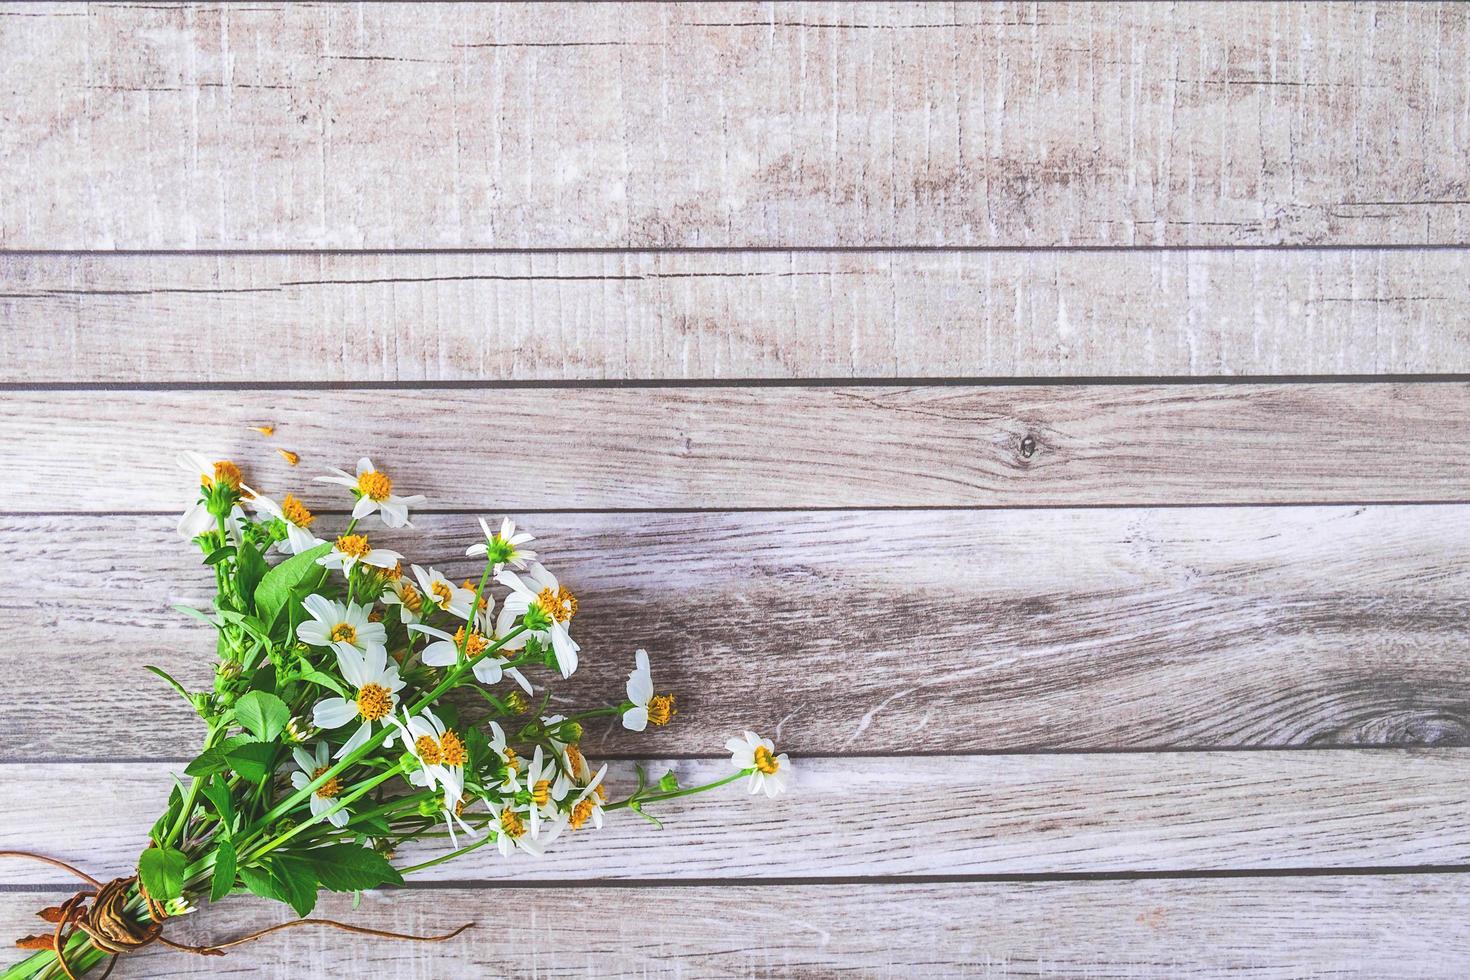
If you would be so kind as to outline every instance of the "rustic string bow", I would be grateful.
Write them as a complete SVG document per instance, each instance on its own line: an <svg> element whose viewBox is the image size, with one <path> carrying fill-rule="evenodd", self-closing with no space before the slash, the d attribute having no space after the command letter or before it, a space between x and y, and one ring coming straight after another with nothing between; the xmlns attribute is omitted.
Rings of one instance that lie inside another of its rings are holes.
<svg viewBox="0 0 1470 980"><path fill-rule="evenodd" d="M82 931L95 948L111 956L99 980L109 977L121 954L134 952L156 942L175 950L203 956L223 956L226 949L252 942L272 933L302 926L323 926L356 934L396 940L431 943L451 940L476 924L471 922L442 935L422 936L372 929L328 919L306 918L280 923L219 944L199 946L177 943L163 936L163 922L168 916L164 906L149 896L135 875L103 882L65 862L33 852L0 849L0 857L26 859L61 868L92 887L80 889L59 906L44 908L37 916L55 925L53 933L28 936L15 942L21 949L54 950L58 964L69 980L79 980L64 957L64 949L77 930ZM129 891L135 884L147 908L148 922L139 922L126 913Z"/></svg>

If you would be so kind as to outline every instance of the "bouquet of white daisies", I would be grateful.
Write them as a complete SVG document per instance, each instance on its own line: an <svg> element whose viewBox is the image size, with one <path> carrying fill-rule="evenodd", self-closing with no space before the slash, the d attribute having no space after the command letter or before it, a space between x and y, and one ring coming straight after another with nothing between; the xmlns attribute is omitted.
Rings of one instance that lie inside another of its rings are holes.
<svg viewBox="0 0 1470 980"><path fill-rule="evenodd" d="M549 693L536 681L572 675L582 652L572 633L579 600L540 560L531 537L507 518L495 526L482 519L465 555L484 561L478 578L458 583L369 540L372 524L405 529L424 497L397 495L392 479L364 457L353 472L318 477L352 494L351 518L331 541L320 538L317 518L292 494L276 500L250 488L236 464L188 454L181 462L200 482L199 496L180 521L179 532L198 547L215 580L214 609L179 608L216 629L218 661L212 690L191 692L156 667L204 722L204 743L151 830L134 875L81 891L66 904L40 913L55 929L18 943L37 952L2 977L79 976L108 958L156 941L195 953L216 954L221 947L184 947L162 937L165 920L194 911L197 902L246 892L285 903L301 918L311 913L320 890L354 892L403 882L404 877L484 847L539 854L563 835L601 827L609 811L629 810L645 817L648 806L742 780L773 797L790 785L792 764L751 731L729 741L734 771L707 785L681 787L672 773L650 781L639 767L636 784L619 796L580 750L584 721L615 716L631 731L668 724L676 712L674 695L656 691L647 654L636 650L623 701L568 715L545 714ZM439 850L411 865L394 863L405 843L433 841Z"/></svg>

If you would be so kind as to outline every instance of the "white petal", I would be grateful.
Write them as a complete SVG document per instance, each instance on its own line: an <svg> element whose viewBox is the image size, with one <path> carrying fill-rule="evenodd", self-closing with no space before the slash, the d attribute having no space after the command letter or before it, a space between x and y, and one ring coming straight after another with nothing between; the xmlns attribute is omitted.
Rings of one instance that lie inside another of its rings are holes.
<svg viewBox="0 0 1470 980"><path fill-rule="evenodd" d="M641 732L646 729L648 722L648 713L645 706L636 706L624 712L622 716L622 725L630 731Z"/></svg>
<svg viewBox="0 0 1470 980"><path fill-rule="evenodd" d="M377 503L367 496L361 496L357 501L353 509L352 514L353 519L362 519L375 511L379 507Z"/></svg>
<svg viewBox="0 0 1470 980"><path fill-rule="evenodd" d="M342 615L343 611L342 607L320 595L314 593L305 597L302 601L303 606L315 620L330 625L334 625Z"/></svg>
<svg viewBox="0 0 1470 980"><path fill-rule="evenodd" d="M327 646L331 642L328 625L315 620L300 623L297 628L297 636L301 641L314 646Z"/></svg>
<svg viewBox="0 0 1470 980"><path fill-rule="evenodd" d="M390 528L402 528L408 523L408 508L400 501L398 501L391 499L382 502L380 506L380 515L384 525Z"/></svg>
<svg viewBox="0 0 1470 980"><path fill-rule="evenodd" d="M339 668L342 674L352 687L359 688L373 681L375 677L369 674L362 657L356 652L350 649L344 651L339 645L335 652Z"/></svg>
<svg viewBox="0 0 1470 980"><path fill-rule="evenodd" d="M420 659L426 665L436 667L444 667L454 665L457 661L457 650L451 639L447 638L429 645L421 652Z"/></svg>
<svg viewBox="0 0 1470 980"><path fill-rule="evenodd" d="M483 684L491 685L501 682L503 672L501 661L492 655L483 655L475 659L472 671L476 679Z"/></svg>
<svg viewBox="0 0 1470 980"><path fill-rule="evenodd" d="M358 716L356 704L339 697L324 699L315 706L313 712L313 724L317 727L325 729L335 729L347 724Z"/></svg>
<svg viewBox="0 0 1470 980"><path fill-rule="evenodd" d="M371 733L371 726L370 722L364 722L353 736L334 754L335 758L341 759L369 740Z"/></svg>
<svg viewBox="0 0 1470 980"><path fill-rule="evenodd" d="M356 472L359 477L365 473L375 471L370 459L364 456L360 458L357 464Z"/></svg>

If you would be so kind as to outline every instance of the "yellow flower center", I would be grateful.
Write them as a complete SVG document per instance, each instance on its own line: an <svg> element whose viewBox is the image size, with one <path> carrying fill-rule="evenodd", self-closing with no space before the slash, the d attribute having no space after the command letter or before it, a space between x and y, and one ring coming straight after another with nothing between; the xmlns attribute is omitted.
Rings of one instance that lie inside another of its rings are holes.
<svg viewBox="0 0 1470 980"><path fill-rule="evenodd" d="M466 644L465 637L465 627L460 627L455 634L454 641L457 646L464 644L467 657L472 659L482 654L489 645L488 638L477 632L471 632Z"/></svg>
<svg viewBox="0 0 1470 980"><path fill-rule="evenodd" d="M595 805L593 798L589 796L575 804L569 816L569 824L572 830L579 830L588 820L591 816Z"/></svg>
<svg viewBox="0 0 1470 980"><path fill-rule="evenodd" d="M467 751L464 743L454 730L447 730L440 741L440 748L443 764L449 766L463 766L467 760Z"/></svg>
<svg viewBox="0 0 1470 980"><path fill-rule="evenodd" d="M415 753L425 765L438 765L442 759L442 754L439 743L430 735L418 736L414 743Z"/></svg>
<svg viewBox="0 0 1470 980"><path fill-rule="evenodd" d="M674 705L675 701L674 694L658 695L650 700L647 710L649 721L656 726L665 726L676 712Z"/></svg>
<svg viewBox="0 0 1470 980"><path fill-rule="evenodd" d="M401 579L403 575L401 561L396 561L394 565L390 568L378 567L377 572L386 579L390 581L397 581Z"/></svg>
<svg viewBox="0 0 1470 980"><path fill-rule="evenodd" d="M400 602L413 613L418 614L422 610L423 597L410 583L401 583L399 594Z"/></svg>
<svg viewBox="0 0 1470 980"><path fill-rule="evenodd" d="M436 604L441 608L446 608L450 602L453 596L453 589L447 582L441 581L435 581L431 583L430 590L432 594L436 597Z"/></svg>
<svg viewBox="0 0 1470 980"><path fill-rule="evenodd" d="M571 592L562 586L554 590L548 587L540 592L537 599L537 604L546 615L560 623L564 623L570 620L576 613L578 604L577 600Z"/></svg>
<svg viewBox="0 0 1470 980"><path fill-rule="evenodd" d="M357 698L358 712L363 719L368 722L379 720L387 716L392 710L391 693L383 686L371 683L360 688Z"/></svg>
<svg viewBox="0 0 1470 980"><path fill-rule="evenodd" d="M392 483L387 475L378 471L369 471L358 476L358 491L374 501L380 502L386 499L391 495Z"/></svg>
<svg viewBox="0 0 1470 980"><path fill-rule="evenodd" d="M205 486L210 486L217 482L225 483L232 488L238 490L243 480L243 475L239 467L230 460L221 460L214 463L213 479L205 475L201 481Z"/></svg>
<svg viewBox="0 0 1470 980"><path fill-rule="evenodd" d="M282 514L289 523L301 528L309 528L316 518L303 503L293 495L287 494L281 506Z"/></svg>
<svg viewBox="0 0 1470 980"><path fill-rule="evenodd" d="M362 560L370 553L371 549L367 537L360 534L341 535L336 539L335 546L336 550L342 554L357 560Z"/></svg>
<svg viewBox="0 0 1470 980"><path fill-rule="evenodd" d="M550 780L541 780L534 784L531 793L532 800L539 806L544 806L550 801Z"/></svg>
<svg viewBox="0 0 1470 980"><path fill-rule="evenodd" d="M509 773L514 773L519 772L519 760L516 751L512 748L507 746L504 751L505 764Z"/></svg>
<svg viewBox="0 0 1470 980"><path fill-rule="evenodd" d="M525 835L526 831L525 824L513 810L507 808L501 811L499 821L502 833L517 839Z"/></svg>
<svg viewBox="0 0 1470 980"><path fill-rule="evenodd" d="M581 778L585 768L585 760L582 754L576 745L568 744L565 749L565 753L568 765L572 775L577 778Z"/></svg>
<svg viewBox="0 0 1470 980"><path fill-rule="evenodd" d="M357 634L355 629L352 625L345 623L339 623L331 629L330 638L333 642L345 642L351 644L355 644L357 640Z"/></svg>
<svg viewBox="0 0 1470 980"><path fill-rule="evenodd" d="M338 796L341 792L340 780L336 777L332 777L320 786L315 792L316 796L323 799L332 799ZM323 766L314 770L311 777L313 781L327 772L330 767Z"/></svg>
<svg viewBox="0 0 1470 980"><path fill-rule="evenodd" d="M779 764L769 749L759 745L754 752L754 766L759 772L768 775L778 772Z"/></svg>

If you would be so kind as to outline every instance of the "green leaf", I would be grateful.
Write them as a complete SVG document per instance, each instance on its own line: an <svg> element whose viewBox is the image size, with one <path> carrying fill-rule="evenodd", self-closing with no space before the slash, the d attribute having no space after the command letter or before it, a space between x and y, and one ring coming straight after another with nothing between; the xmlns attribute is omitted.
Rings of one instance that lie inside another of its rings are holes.
<svg viewBox="0 0 1470 980"><path fill-rule="evenodd" d="M250 891L260 897L275 901L287 902L285 894L273 877L264 868L240 867L237 872L240 879Z"/></svg>
<svg viewBox="0 0 1470 980"><path fill-rule="evenodd" d="M329 543L324 543L281 562L264 575L254 593L255 608L260 618L267 623L272 622L282 609L294 588L313 571L323 571L322 567L316 564L317 559L326 554L333 546Z"/></svg>
<svg viewBox="0 0 1470 980"><path fill-rule="evenodd" d="M265 859L272 880L279 888L284 899L301 918L310 913L316 904L318 892L318 883L310 864L297 860L292 856L282 854Z"/></svg>
<svg viewBox="0 0 1470 980"><path fill-rule="evenodd" d="M150 830L149 837L156 842L160 842L163 836L177 819L180 810L182 806L182 795L176 785L169 795L166 807Z"/></svg>
<svg viewBox="0 0 1470 980"><path fill-rule="evenodd" d="M219 614L222 620L238 624L253 636L264 643L269 644L271 639L268 627L257 618L231 610L221 610Z"/></svg>
<svg viewBox="0 0 1470 980"><path fill-rule="evenodd" d="M234 832L235 816L234 802L228 786L222 777L216 772L203 786L203 793L221 822L221 834L227 838Z"/></svg>
<svg viewBox="0 0 1470 980"><path fill-rule="evenodd" d="M268 567L259 549L247 542L242 544L237 557L236 570L236 582L240 595L247 603L251 602L259 584L267 573Z"/></svg>
<svg viewBox="0 0 1470 980"><path fill-rule="evenodd" d="M347 697L347 692L340 682L329 675L314 669L303 671L300 675L300 679L306 680L326 688L343 697Z"/></svg>
<svg viewBox="0 0 1470 980"><path fill-rule="evenodd" d="M209 614L196 608L183 604L174 604L172 608L177 611L183 614L199 620L213 627L218 627L219 623L217 619Z"/></svg>
<svg viewBox="0 0 1470 980"><path fill-rule="evenodd" d="M211 748L200 753L185 769L185 774L195 778L203 778L222 771L228 766L223 754L218 748Z"/></svg>
<svg viewBox="0 0 1470 980"><path fill-rule="evenodd" d="M225 759L230 767L244 779L257 783L261 782L270 775L278 747L275 743L255 742L237 746L225 751Z"/></svg>
<svg viewBox="0 0 1470 980"><path fill-rule="evenodd" d="M139 878L150 897L159 902L165 902L181 896L187 859L183 852L173 848L151 847L143 852L139 859L138 868Z"/></svg>
<svg viewBox="0 0 1470 980"><path fill-rule="evenodd" d="M228 840L221 840L217 847L210 895L211 901L217 902L227 896L233 888L236 876L237 855L233 844Z"/></svg>
<svg viewBox="0 0 1470 980"><path fill-rule="evenodd" d="M403 884L402 875L379 853L369 848L347 843L339 843L292 853L281 860L305 862L309 867L312 875L327 890L341 892L357 891L376 887L385 883Z"/></svg>
<svg viewBox="0 0 1470 980"><path fill-rule="evenodd" d="M160 677L167 683L182 697L189 703L192 709L194 703L188 691L175 679L165 671L158 667L150 665L145 665L144 669Z"/></svg>
<svg viewBox="0 0 1470 980"><path fill-rule="evenodd" d="M204 563L211 566L216 565L223 561L235 553L235 548L231 545L225 545L213 551L204 559Z"/></svg>
<svg viewBox="0 0 1470 980"><path fill-rule="evenodd" d="M235 706L237 721L262 741L273 741L285 728L290 718L290 711L283 701L273 694L262 691L252 691L239 698Z"/></svg>

